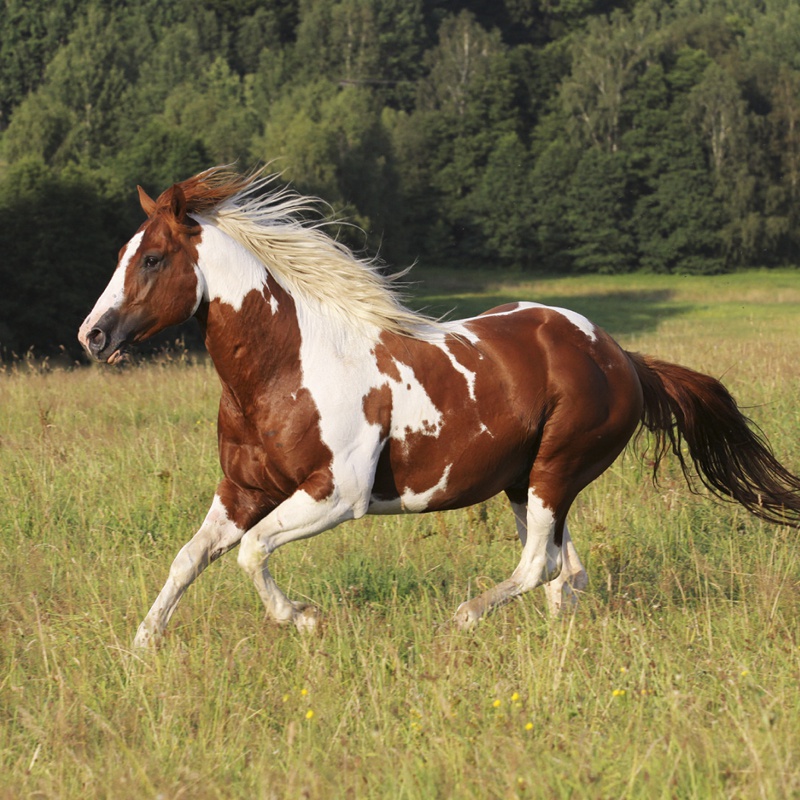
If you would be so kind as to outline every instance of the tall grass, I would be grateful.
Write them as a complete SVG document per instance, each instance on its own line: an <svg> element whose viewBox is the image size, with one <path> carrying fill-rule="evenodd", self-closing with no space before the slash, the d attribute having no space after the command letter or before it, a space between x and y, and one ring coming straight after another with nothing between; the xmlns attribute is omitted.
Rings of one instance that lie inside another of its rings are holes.
<svg viewBox="0 0 800 800"><path fill-rule="evenodd" d="M203 363L60 371L10 370L0 381L0 797L271 798L780 798L800 795L800 547L796 531L760 523L736 508L691 495L673 465L654 489L646 463L629 451L580 497L571 516L571 530L590 573L590 587L577 614L553 623L539 591L501 609L469 635L446 624L459 602L512 572L518 553L512 518L501 498L464 511L419 517L368 518L278 552L272 562L278 582L295 598L310 598L324 610L324 627L310 638L266 622L257 596L230 556L213 565L185 595L161 651L142 655L129 649L135 629L162 584L174 553L201 522L219 476L214 432L218 386L212 367ZM464 306L512 296L563 300L604 321L630 347L720 375L767 432L779 457L800 471L799 273L753 273L728 279L593 278L506 285L483 281L451 302ZM434 307L446 288L418 302Z"/></svg>

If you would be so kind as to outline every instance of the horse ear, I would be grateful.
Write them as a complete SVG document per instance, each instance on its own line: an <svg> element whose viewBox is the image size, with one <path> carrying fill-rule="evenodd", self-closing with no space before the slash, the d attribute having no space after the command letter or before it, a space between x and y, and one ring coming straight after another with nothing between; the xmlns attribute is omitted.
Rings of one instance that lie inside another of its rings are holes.
<svg viewBox="0 0 800 800"><path fill-rule="evenodd" d="M168 191L169 207L179 223L185 224L186 220L186 208L187 204L185 194L179 184L174 184Z"/></svg>
<svg viewBox="0 0 800 800"><path fill-rule="evenodd" d="M141 186L137 186L140 204L143 210L148 217L152 216L156 206L156 202L149 196Z"/></svg>

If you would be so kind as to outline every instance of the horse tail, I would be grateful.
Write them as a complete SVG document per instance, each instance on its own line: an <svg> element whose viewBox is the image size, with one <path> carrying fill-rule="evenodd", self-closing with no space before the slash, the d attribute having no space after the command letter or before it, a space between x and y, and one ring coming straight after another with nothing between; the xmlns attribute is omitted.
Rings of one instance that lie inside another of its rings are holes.
<svg viewBox="0 0 800 800"><path fill-rule="evenodd" d="M716 496L739 503L756 516L771 522L800 528L800 478L789 471L776 459L765 436L739 409L734 399L719 380L687 368L634 353L628 353L641 383L644 403L641 422L655 437L654 480L662 457L670 450L676 455L688 484L695 492L694 475ZM685 441L694 467L692 471L680 444Z"/></svg>

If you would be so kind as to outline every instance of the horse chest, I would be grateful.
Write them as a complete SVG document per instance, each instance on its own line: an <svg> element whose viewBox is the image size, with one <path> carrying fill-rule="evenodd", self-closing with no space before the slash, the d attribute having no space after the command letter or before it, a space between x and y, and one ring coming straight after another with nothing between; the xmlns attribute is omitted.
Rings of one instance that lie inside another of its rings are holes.
<svg viewBox="0 0 800 800"><path fill-rule="evenodd" d="M244 410L229 392L224 392L220 404L218 428L220 464L226 477L241 487L261 491L273 501L279 502L289 496L314 475L322 476L322 484L331 473L332 452L322 440L319 416L307 393L299 392L291 398L268 397Z"/></svg>

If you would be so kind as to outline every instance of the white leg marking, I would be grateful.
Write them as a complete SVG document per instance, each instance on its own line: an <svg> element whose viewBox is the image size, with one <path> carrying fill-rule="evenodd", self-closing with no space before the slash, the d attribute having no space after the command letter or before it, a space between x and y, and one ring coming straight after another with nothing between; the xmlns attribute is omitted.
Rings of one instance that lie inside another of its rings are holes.
<svg viewBox="0 0 800 800"><path fill-rule="evenodd" d="M580 593L585 590L588 585L588 576L571 538L566 521L563 530L561 551L562 561L562 569L558 576L544 586L551 615L558 616L564 609L573 610L577 607ZM522 505L511 503L512 509L514 513L520 542L524 548L527 538L526 508Z"/></svg>
<svg viewBox="0 0 800 800"><path fill-rule="evenodd" d="M138 629L134 642L134 647L146 647L160 639L181 597L187 588L212 561L232 548L241 538L244 532L231 521L219 497L216 496L202 526L190 541L182 547L172 563L167 580L153 605Z"/></svg>
<svg viewBox="0 0 800 800"><path fill-rule="evenodd" d="M558 576L544 586L550 612L555 617L565 610L574 610L578 605L580 593L584 591L588 585L588 576L565 524L563 533L561 553L562 557L562 570Z"/></svg>
<svg viewBox="0 0 800 800"><path fill-rule="evenodd" d="M528 493L528 502L526 512L526 537L520 562L509 579L498 584L477 597L460 605L455 616L455 623L462 628L470 628L486 613L524 592L556 578L561 570L562 559L561 548L557 548L554 541L556 519L553 511L545 506L531 488ZM518 521L518 531L522 530L521 519L515 508L515 516Z"/></svg>
<svg viewBox="0 0 800 800"><path fill-rule="evenodd" d="M314 628L316 624L316 611L312 607L289 600L276 584L268 569L268 557L278 548L292 541L313 536L331 528L354 516L351 505L341 502L335 490L331 498L317 502L301 489L283 502L264 519L246 533L242 539L237 562L252 579L269 615L279 623L293 622L301 630Z"/></svg>

